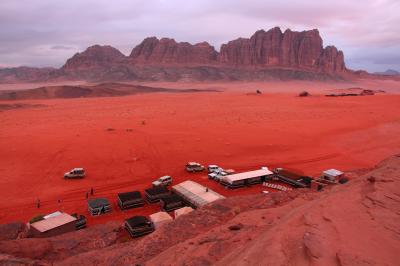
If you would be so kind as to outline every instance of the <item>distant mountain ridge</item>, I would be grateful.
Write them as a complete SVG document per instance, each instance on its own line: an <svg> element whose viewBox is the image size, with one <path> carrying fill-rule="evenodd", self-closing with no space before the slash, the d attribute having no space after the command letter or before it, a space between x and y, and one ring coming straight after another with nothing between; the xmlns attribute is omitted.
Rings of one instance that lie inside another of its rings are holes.
<svg viewBox="0 0 400 266"><path fill-rule="evenodd" d="M219 53L207 42L192 44L185 42L177 42L173 39L150 37L145 39L133 49L129 56L126 56L114 47L96 45L89 47L84 51L76 54L67 60L65 64L59 69L45 68L29 68L25 67L0 69L0 82L25 82L65 80L110 81L133 80L167 81L190 80L263 80L277 79L281 80L298 79L322 80L331 79L344 79L347 75L357 73L347 69L345 65L343 52L332 46L323 47L323 42L317 29L298 32L288 29L283 32L278 26L267 31L261 30L256 32L249 38L240 38L221 45Z"/></svg>
<svg viewBox="0 0 400 266"><path fill-rule="evenodd" d="M400 72L397 71L392 69L389 69L383 72L376 72L373 74L384 75L389 75L393 76L400 75Z"/></svg>

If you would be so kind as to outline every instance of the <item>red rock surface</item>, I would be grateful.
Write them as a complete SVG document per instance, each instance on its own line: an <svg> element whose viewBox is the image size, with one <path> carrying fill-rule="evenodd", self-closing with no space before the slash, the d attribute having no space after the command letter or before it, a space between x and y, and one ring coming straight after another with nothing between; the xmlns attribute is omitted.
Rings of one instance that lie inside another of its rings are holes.
<svg viewBox="0 0 400 266"><path fill-rule="evenodd" d="M351 179L348 183L327 188L322 192L304 190L234 197L219 201L192 212L164 225L148 236L130 241L123 232L119 224L109 224L51 238L43 239L23 239L7 241L0 241L0 262L4 263L17 261L29 266L35 263L63 265L133 265L137 264L156 265L340 265L398 265L398 254L400 250L400 225L399 221L400 201L397 190L400 185L400 156L394 156L382 162L374 169L365 174L347 173Z"/></svg>

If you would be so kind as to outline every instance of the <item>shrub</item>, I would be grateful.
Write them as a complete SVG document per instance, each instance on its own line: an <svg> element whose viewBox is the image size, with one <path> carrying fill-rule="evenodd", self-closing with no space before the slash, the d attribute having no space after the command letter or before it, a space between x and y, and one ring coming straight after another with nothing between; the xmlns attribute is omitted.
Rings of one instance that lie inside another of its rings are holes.
<svg viewBox="0 0 400 266"><path fill-rule="evenodd" d="M309 92L305 91L301 91L303 92L299 93L299 97L305 97L310 96Z"/></svg>

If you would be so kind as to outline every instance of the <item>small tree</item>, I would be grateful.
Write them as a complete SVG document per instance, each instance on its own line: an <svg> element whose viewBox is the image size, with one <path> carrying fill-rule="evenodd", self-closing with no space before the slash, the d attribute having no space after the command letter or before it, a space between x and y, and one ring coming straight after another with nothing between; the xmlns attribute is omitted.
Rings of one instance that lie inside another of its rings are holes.
<svg viewBox="0 0 400 266"><path fill-rule="evenodd" d="M309 92L305 91L301 91L303 92L299 93L299 97L305 97L310 96Z"/></svg>

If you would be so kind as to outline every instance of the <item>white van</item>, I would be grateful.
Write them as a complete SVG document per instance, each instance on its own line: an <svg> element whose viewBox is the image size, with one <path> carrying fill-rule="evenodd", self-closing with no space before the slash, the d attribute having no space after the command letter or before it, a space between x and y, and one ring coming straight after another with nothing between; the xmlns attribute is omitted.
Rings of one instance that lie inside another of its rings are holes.
<svg viewBox="0 0 400 266"><path fill-rule="evenodd" d="M161 177L157 180L153 182L152 183L153 187L162 186L167 186L171 184L172 184L172 177L167 175L168 176L163 176Z"/></svg>

